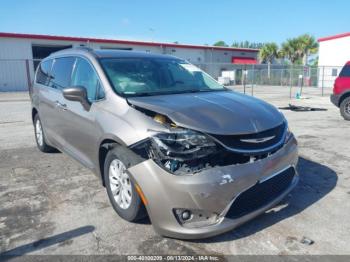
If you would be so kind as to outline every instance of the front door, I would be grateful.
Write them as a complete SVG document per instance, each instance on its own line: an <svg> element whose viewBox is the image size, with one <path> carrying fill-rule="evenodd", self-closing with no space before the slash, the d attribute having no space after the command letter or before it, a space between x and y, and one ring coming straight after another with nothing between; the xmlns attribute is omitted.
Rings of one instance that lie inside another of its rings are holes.
<svg viewBox="0 0 350 262"><path fill-rule="evenodd" d="M78 102L65 100L66 108L64 115L64 124L62 127L64 137L66 141L66 147L78 160L84 163L87 167L92 168L94 167L94 159L96 156L96 152L98 149L98 143L101 133L101 129L95 119L99 101L103 99L105 95L101 91L101 85L97 74L90 62L83 58L77 58L72 75L71 85L72 87L77 86L85 88L87 92L89 102L92 104L89 110L84 109L82 105Z"/></svg>

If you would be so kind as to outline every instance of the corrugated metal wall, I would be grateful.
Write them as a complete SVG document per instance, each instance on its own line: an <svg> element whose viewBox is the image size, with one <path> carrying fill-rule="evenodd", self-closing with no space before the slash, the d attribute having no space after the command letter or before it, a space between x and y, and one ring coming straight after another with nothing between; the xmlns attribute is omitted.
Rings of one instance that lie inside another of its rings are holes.
<svg viewBox="0 0 350 262"><path fill-rule="evenodd" d="M26 65L26 60L32 60L31 41L24 39L12 39L2 38L0 41L0 91L12 91L27 90L28 88L27 72ZM30 62L30 70L31 78L33 75L33 66Z"/></svg>

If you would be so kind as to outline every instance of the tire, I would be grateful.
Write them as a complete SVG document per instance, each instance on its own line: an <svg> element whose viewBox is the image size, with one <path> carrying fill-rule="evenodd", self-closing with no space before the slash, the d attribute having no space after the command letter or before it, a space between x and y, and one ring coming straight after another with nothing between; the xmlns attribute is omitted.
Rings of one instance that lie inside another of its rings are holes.
<svg viewBox="0 0 350 262"><path fill-rule="evenodd" d="M118 146L109 151L107 154L104 165L104 179L107 193L112 206L116 213L122 218L130 222L135 222L147 216L147 213L145 207L142 202L141 199L136 190L133 182L129 175L126 170L129 165L128 161L122 154L118 153Z"/></svg>
<svg viewBox="0 0 350 262"><path fill-rule="evenodd" d="M47 153L55 151L55 148L52 147L48 145L46 141L44 132L42 126L42 124L38 114L37 113L34 117L34 122L33 120L34 126L34 131L35 139L38 149L43 152Z"/></svg>
<svg viewBox="0 0 350 262"><path fill-rule="evenodd" d="M342 116L345 120L350 121L350 97L345 98L341 103L340 106L340 112Z"/></svg>

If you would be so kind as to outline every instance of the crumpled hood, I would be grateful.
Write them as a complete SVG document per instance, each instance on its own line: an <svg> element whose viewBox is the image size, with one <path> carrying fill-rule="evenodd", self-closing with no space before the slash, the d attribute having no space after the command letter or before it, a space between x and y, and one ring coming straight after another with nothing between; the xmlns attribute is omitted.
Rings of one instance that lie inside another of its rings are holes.
<svg viewBox="0 0 350 262"><path fill-rule="evenodd" d="M134 97L128 98L128 102L133 105L165 115L170 118L173 122L179 126L207 133L226 135L254 133L273 128L284 122L284 118L280 112L273 106L261 100L231 91L218 91L216 92L190 93L141 97Z"/></svg>

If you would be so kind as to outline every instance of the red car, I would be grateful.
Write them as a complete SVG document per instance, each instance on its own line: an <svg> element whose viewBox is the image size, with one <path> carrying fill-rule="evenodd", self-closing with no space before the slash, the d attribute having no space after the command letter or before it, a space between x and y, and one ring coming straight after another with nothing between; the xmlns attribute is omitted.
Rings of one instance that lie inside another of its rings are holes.
<svg viewBox="0 0 350 262"><path fill-rule="evenodd" d="M331 96L331 102L335 105L340 108L340 112L344 119L350 121L350 61L345 64L345 65L339 75L336 79L334 85L333 93Z"/></svg>

